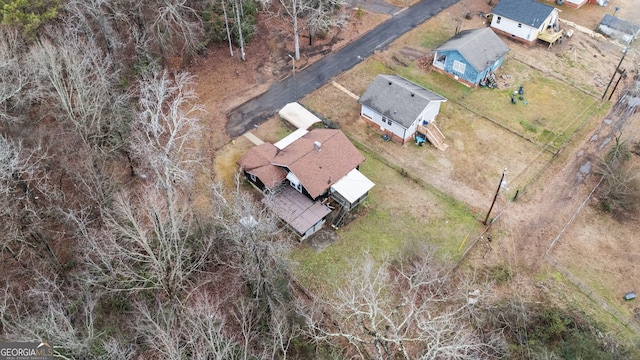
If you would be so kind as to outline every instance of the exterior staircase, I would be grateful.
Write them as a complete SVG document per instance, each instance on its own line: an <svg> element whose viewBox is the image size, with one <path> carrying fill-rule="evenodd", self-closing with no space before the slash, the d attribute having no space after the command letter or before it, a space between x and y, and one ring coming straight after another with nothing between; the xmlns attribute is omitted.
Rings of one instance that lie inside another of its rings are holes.
<svg viewBox="0 0 640 360"><path fill-rule="evenodd" d="M446 139L442 133L432 121L426 125L418 125L417 132L425 135L428 141L438 149L442 151L446 150L448 146L444 141Z"/></svg>
<svg viewBox="0 0 640 360"><path fill-rule="evenodd" d="M273 188L271 189L270 194L274 195L278 195L286 186L290 186L287 181L282 181Z"/></svg>
<svg viewBox="0 0 640 360"><path fill-rule="evenodd" d="M338 214L332 223L332 227L337 230L342 224L344 220L344 219L349 212L349 210L343 206L341 206L341 207Z"/></svg>

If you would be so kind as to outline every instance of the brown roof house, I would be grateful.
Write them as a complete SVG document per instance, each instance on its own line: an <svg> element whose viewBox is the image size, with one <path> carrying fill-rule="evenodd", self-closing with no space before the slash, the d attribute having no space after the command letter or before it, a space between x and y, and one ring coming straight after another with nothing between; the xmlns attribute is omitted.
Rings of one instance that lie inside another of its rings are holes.
<svg viewBox="0 0 640 360"><path fill-rule="evenodd" d="M237 162L248 181L265 195L263 202L303 239L312 234L323 226L327 217L332 211L327 205L332 202L337 210L332 224L339 226L347 213L365 199L374 184L357 170L365 158L340 130L328 129L314 129L310 131L299 129L275 144L266 143L253 147Z"/></svg>

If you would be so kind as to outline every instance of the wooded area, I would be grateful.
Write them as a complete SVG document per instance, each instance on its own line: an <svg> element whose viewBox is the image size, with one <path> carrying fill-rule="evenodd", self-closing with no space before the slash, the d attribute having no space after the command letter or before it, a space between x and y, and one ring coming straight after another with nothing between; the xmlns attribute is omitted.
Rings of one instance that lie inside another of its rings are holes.
<svg viewBox="0 0 640 360"><path fill-rule="evenodd" d="M294 243L272 214L268 213L239 182L231 189L213 181L209 184L206 205L195 204L194 176L204 166L194 145L202 134L199 122L204 113L193 90L194 77L186 72L166 70L165 60L171 56L194 57L213 40L240 48L241 58L255 28L255 14L271 5L268 1L235 0L212 2L197 0L112 1L108 0L0 0L2 20L0 28L0 203L1 278L0 305L0 339L20 341L49 341L60 358L73 359L283 359L287 358L484 359L508 357L510 343L522 344L535 338L521 335L528 329L545 324L527 304L506 302L504 314L487 296L492 285L485 276L453 270L451 264L436 258L434 249L417 245L381 262L367 257L354 265L348 284L337 284L339 297L323 300L301 287L294 278L289 253ZM316 35L346 20L332 15L343 3L323 0L281 0L282 15L290 17L296 45L299 25ZM560 337L577 324L565 313L550 338ZM518 320L514 325L504 323L510 315Z"/></svg>

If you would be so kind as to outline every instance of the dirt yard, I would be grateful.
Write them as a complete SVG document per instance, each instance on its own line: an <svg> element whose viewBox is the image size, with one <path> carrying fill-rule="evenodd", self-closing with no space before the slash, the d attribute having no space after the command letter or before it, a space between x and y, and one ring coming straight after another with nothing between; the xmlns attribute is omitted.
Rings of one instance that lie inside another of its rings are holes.
<svg viewBox="0 0 640 360"><path fill-rule="evenodd" d="M542 289L554 288L556 293L563 290L561 285L538 275L553 270L545 259L545 254L556 260L624 316L632 318L640 305L622 301L625 291L640 290L640 268L638 264L640 223L633 219L614 219L595 210L592 200L588 200L582 212L576 213L598 179L592 172L584 174L579 171L587 162L594 164L607 149L606 144L613 134L606 123L595 122L576 134L570 143L527 189L527 193L514 203L502 196L496 208L501 215L490 231L492 242L482 239L468 257L471 263L489 266L506 263L512 268L516 276L510 290L526 296ZM251 144L244 138L235 139L233 146L224 131L227 111L265 90L273 82L290 75L292 65L288 56L293 52L289 24L271 14L260 14L258 32L247 48L247 61L241 62L234 48L234 57L230 56L228 47L221 45L210 49L208 55L189 69L199 77L197 91L207 112L202 155L211 160L212 173L203 176L228 180L235 170L235 161ZM513 58L544 74L581 89L594 98L603 92L621 56L621 47L576 29L573 37L549 49L541 44L530 48L508 41ZM303 59L295 65L301 68L354 39L390 16L366 12L357 17L355 8L350 8L350 24L310 46L303 30L301 41ZM432 179L433 186L445 193L453 195L481 213L485 211L498 179L487 176L468 177L465 173L456 179L453 172L442 171L442 177ZM634 0L611 0L606 8L589 3L579 10L562 7L560 17L593 30L605 14L612 14L616 6L620 8L615 15L628 20L640 19L640 9ZM459 23L466 29L483 26L483 17L491 8L486 1L464 0L431 20L451 30ZM416 54L405 50L407 38L425 36L414 31L391 44L388 50L374 55L382 62L416 58ZM283 135L279 121L271 120L253 132L266 141L276 140ZM485 154L482 147L470 140L451 143L450 152ZM432 149L427 156L444 170L456 168L451 157ZM425 150L397 146L385 154L394 162L403 163L406 153ZM640 57L637 42L625 59L625 67L639 69ZM637 115L628 125L627 136L640 133ZM332 96L339 96L339 90L327 86L321 90ZM349 88L359 96L366 83ZM361 136L373 136L370 129L360 126ZM479 136L490 145L502 140ZM503 165L495 163L491 170L498 175ZM345 111L353 113L358 111L357 106L351 103ZM621 83L613 101L630 81ZM455 128L451 120L450 130L462 132L463 128ZM531 153L535 149L522 149L521 153ZM447 39L424 40L436 43ZM471 19L464 18L467 13L472 14Z"/></svg>

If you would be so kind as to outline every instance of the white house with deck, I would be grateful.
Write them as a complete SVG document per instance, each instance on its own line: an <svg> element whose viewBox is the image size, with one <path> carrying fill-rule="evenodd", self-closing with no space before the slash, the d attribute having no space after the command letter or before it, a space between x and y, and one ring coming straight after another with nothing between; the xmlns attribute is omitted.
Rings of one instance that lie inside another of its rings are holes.
<svg viewBox="0 0 640 360"><path fill-rule="evenodd" d="M558 11L555 7L532 0L501 0L494 8L492 12L491 27L497 33L511 38L515 40L529 45L534 43L538 39L545 41L552 44L563 36L558 23Z"/></svg>
<svg viewBox="0 0 640 360"><path fill-rule="evenodd" d="M433 123L439 112L441 103L446 102L447 99L416 84L402 77L394 75L378 75L359 99L361 106L361 117L367 122L388 136L393 140L403 144L413 139L419 126Z"/></svg>

